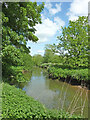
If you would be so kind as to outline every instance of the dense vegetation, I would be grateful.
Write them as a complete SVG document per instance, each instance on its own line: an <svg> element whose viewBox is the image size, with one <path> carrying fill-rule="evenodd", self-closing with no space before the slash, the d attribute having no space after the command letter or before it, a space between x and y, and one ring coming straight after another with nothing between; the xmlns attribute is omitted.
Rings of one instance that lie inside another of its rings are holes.
<svg viewBox="0 0 90 120"><path fill-rule="evenodd" d="M88 67L88 18L83 16L84 17L79 17L78 20L74 21L69 21L69 26L67 27L62 28L62 35L57 37L59 42L58 45L52 44L54 45L47 45L45 51L44 58L44 62L47 63L51 62L51 63L60 63L66 65L67 65L73 68L74 67ZM54 58L57 52L58 53L58 57L59 57L58 61L56 61L54 59L57 57ZM52 61L54 60L54 61L54 62Z"/></svg>
<svg viewBox="0 0 90 120"><path fill-rule="evenodd" d="M38 54L34 55L32 59L35 66L39 66L43 63L43 59L44 60L42 55Z"/></svg>
<svg viewBox="0 0 90 120"><path fill-rule="evenodd" d="M53 78L60 78L58 79L63 78L67 79L67 78L71 79L75 79L79 81L82 80L88 81L88 69L70 69L72 70L68 69L64 69L60 68L51 67L48 69L49 75Z"/></svg>
<svg viewBox="0 0 90 120"><path fill-rule="evenodd" d="M33 67L33 65L39 66L43 63L57 63L57 67L53 66L49 67L48 71L50 75L54 78L61 78L59 77L66 78L68 76L75 79L82 80L88 80L87 72L88 62L88 57L87 59L88 51L88 43L87 32L88 28L87 21L87 17L79 17L78 21L72 22L70 20L68 28L62 28L62 36L58 37L59 41L59 45L46 45L44 57L40 55L36 55L32 57L29 53L30 53L30 47L27 47L27 41L30 41L37 42L38 40L37 36L35 36L35 30L36 32L35 26L36 24L41 23L41 13L44 7L44 3L37 5L37 2L14 2L16 3L10 2L3 2L2 7L2 60L2 69L3 81L8 83L13 84L16 82L23 82L27 81L27 80L23 74L23 71L32 71ZM27 96L24 91L23 91L12 86L6 83L3 83L3 92L2 96L3 100L2 105L2 117L4 118L8 118L12 119L17 118L48 119L57 120L55 119L64 118L78 118L75 116L71 116L67 113L62 111L53 110L49 110L39 103L32 98ZM77 68L85 68L83 69L78 69L77 71ZM71 68L75 68L76 69L71 69ZM55 54L58 53L59 55Z"/></svg>
<svg viewBox="0 0 90 120"><path fill-rule="evenodd" d="M68 82L68 83L72 84L76 85L74 84L84 86L88 88L89 90L89 83L88 76L89 78L88 73L88 68L83 68L75 67L72 69L73 68L68 65L64 65L59 63L42 63L44 64L40 65L40 67L45 68L47 68L49 77L53 79L57 79Z"/></svg>
<svg viewBox="0 0 90 120"><path fill-rule="evenodd" d="M80 83L80 80L82 84L82 80L83 81L89 84L88 77L88 24L87 17L86 17L82 16L84 17L79 17L78 20L74 21L69 21L69 26L67 27L62 28L62 35L57 37L59 41L58 45L52 44L54 45L46 45L45 51L43 65L42 63L41 67L45 67L48 68L49 76L53 78L59 78L70 79L74 81L76 84L75 80ZM58 55L56 54L57 52L58 54Z"/></svg>
<svg viewBox="0 0 90 120"><path fill-rule="evenodd" d="M38 41L38 39L34 34L36 30L35 30L34 26L39 23L41 23L41 14L40 14L44 7L44 4L37 5L37 3L35 2L15 2L16 3L10 2L4 2L2 5L2 41L2 73L5 81L22 81L24 82L26 80L23 75L21 71L24 70L32 70L33 63L32 58L33 57L29 54L30 52L30 47L27 47L27 41L31 40L34 42Z"/></svg>
<svg viewBox="0 0 90 120"><path fill-rule="evenodd" d="M80 66L78 67L83 66L88 67L88 18L83 16L84 17L79 17L78 20L74 21L69 21L69 26L67 27L62 28L62 35L60 36L58 36L58 40L60 41L57 47L57 50L62 51L63 51L63 54L65 54L66 60L65 59L65 64L68 64L74 66ZM66 50L66 54L65 52Z"/></svg>
<svg viewBox="0 0 90 120"><path fill-rule="evenodd" d="M79 69L74 68L73 70L70 66L67 65L67 66L61 64L55 63L54 64L50 63L45 63L41 65L41 67L46 68L47 68L50 76L52 76L52 78L67 78L68 77L72 79L77 79L79 82L81 80L88 81L88 69L87 68L85 69L77 68Z"/></svg>
<svg viewBox="0 0 90 120"><path fill-rule="evenodd" d="M41 104L37 101L30 97L26 95L24 91L21 90L16 88L15 86L11 86L8 84L3 84L3 91L2 96L3 102L2 104L3 110L2 114L3 118L9 118L13 120L14 118L18 119L16 118L30 119L35 120L33 119L37 120L35 119L42 120L46 120L48 119L57 120L61 118L79 118L81 117L77 116L72 115L72 116L67 113L63 111L54 110L50 110L46 108Z"/></svg>

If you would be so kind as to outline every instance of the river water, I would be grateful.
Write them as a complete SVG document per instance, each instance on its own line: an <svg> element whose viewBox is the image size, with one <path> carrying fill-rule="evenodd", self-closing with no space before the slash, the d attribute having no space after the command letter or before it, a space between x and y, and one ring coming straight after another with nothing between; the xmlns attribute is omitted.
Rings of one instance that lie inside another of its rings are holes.
<svg viewBox="0 0 90 120"><path fill-rule="evenodd" d="M87 90L82 88L79 86L73 86L64 82L62 82L59 80L53 80L48 78L46 70L41 68L35 68L32 73L32 76L30 77L30 81L26 84L23 86L23 90L27 92L25 93L29 96L31 96L35 99L39 101L47 107L47 108L52 109L64 109L64 110L69 112L71 114L82 115L86 118L88 118L88 92L90 95L90 91ZM28 74L27 72L26 74Z"/></svg>

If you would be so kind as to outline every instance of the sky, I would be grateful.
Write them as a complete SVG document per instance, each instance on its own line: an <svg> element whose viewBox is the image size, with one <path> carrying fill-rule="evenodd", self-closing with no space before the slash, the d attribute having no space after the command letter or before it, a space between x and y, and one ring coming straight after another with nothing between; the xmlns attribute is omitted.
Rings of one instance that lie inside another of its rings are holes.
<svg viewBox="0 0 90 120"><path fill-rule="evenodd" d="M69 23L69 20L74 21L78 19L78 16L87 16L88 14L88 3L90 0L72 0L72 2L45 2L44 10L41 13L41 18L42 24L37 24L35 27L35 28L37 31L36 30L35 34L39 39L37 43L34 43L30 41L26 45L31 47L30 54L30 55L34 56L32 55L39 54L44 55L45 47L46 44L54 44L52 43L58 44L59 40L58 42L57 36L60 36L62 33L61 25L63 27L67 27ZM39 1L38 4L41 4Z"/></svg>

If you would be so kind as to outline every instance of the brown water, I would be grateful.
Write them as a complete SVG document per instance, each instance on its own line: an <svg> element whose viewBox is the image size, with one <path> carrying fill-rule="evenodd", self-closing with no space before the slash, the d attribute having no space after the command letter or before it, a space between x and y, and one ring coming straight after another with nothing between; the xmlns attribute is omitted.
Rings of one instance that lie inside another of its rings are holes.
<svg viewBox="0 0 90 120"><path fill-rule="evenodd" d="M53 109L51 108L60 109L64 109L64 110L69 112L71 114L83 115L86 118L88 118L88 93L90 96L90 91L89 91L78 86L73 86L64 82L62 82L58 80L53 80L48 78L46 74L45 70L44 70L41 68L35 68L33 71L32 75L29 82L23 87L23 90L25 90L27 95L31 96L35 99L41 102L42 103L48 108Z"/></svg>

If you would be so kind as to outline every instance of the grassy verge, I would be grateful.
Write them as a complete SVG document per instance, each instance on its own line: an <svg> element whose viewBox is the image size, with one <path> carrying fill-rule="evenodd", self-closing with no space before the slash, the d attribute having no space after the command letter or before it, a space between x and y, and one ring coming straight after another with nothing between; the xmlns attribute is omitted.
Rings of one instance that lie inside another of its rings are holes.
<svg viewBox="0 0 90 120"><path fill-rule="evenodd" d="M2 105L2 115L3 119L6 118L12 119L12 120L16 118L16 119L21 118L23 118L23 120L27 118L28 120L32 120L30 119L35 120L33 119L37 120L35 119L40 120L49 120L47 119L54 120L59 120L61 118L81 118L78 116L73 115L71 116L67 113L63 111L53 110L46 109L42 104L30 97L25 94L25 92L20 89L15 88L15 86L12 86L6 83L3 83L2 102L3 100Z"/></svg>

